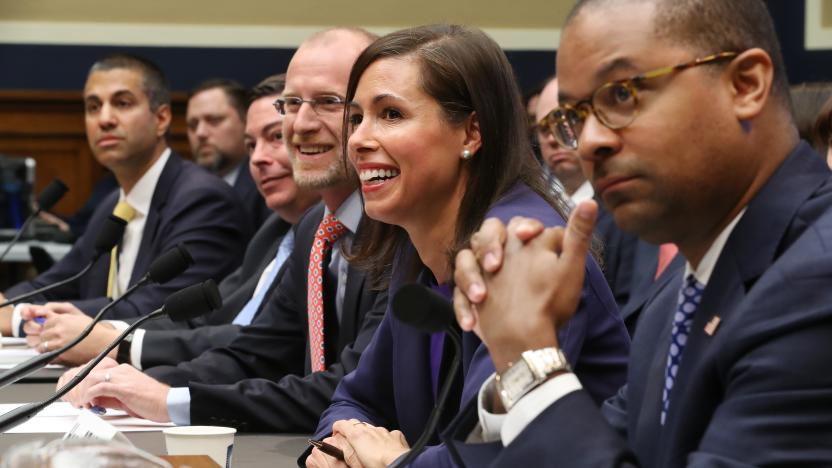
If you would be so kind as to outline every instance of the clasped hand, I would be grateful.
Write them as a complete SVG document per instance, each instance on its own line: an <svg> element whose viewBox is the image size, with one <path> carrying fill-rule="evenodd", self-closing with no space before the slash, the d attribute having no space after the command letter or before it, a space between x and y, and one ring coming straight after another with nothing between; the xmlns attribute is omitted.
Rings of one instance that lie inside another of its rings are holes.
<svg viewBox="0 0 832 468"><path fill-rule="evenodd" d="M511 220L507 226L495 218L487 219L472 239L470 249L463 250L456 256L454 303L457 320L464 331L474 331L487 346L498 372L503 370L526 350L558 345L556 331L559 326L571 318L578 306L585 275L586 258L589 248L598 208L594 201L580 203L572 213L566 227L546 228L537 220L517 217Z"/></svg>

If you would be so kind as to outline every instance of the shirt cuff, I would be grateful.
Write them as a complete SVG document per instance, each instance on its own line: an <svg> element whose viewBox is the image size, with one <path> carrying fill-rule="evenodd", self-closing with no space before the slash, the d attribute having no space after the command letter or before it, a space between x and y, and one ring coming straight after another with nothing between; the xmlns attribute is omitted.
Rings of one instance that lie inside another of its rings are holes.
<svg viewBox="0 0 832 468"><path fill-rule="evenodd" d="M120 332L122 332L126 330L129 326L129 324L123 321L115 320L105 320L104 323L108 323L109 325L113 326L113 328Z"/></svg>
<svg viewBox="0 0 832 468"><path fill-rule="evenodd" d="M28 306L28 303L19 303L14 306L12 313L11 320L11 326L12 336L17 337L21 337L26 335L22 333L22 320L21 313L22 307Z"/></svg>
<svg viewBox="0 0 832 468"><path fill-rule="evenodd" d="M582 389L581 383L573 373L564 373L553 378L542 384L525 395L512 407L507 414L500 430L501 438L504 446L508 446L536 417L560 399L570 393Z"/></svg>
<svg viewBox="0 0 832 468"><path fill-rule="evenodd" d="M130 357L131 365L140 370L142 370L141 360L142 354L142 350L143 340L146 330L142 329L136 329L133 333L133 337L130 350Z"/></svg>
<svg viewBox="0 0 832 468"><path fill-rule="evenodd" d="M492 442L500 439L500 430L506 418L506 414L495 414L488 411L489 406L488 402L492 401L495 389L495 374L492 374L482 385L478 394L478 411L480 426L480 437L482 442Z"/></svg>
<svg viewBox="0 0 832 468"><path fill-rule="evenodd" d="M191 400L189 387L177 387L175 388L170 388L166 400L168 413L172 422L177 425L182 426L190 425L190 404Z"/></svg>

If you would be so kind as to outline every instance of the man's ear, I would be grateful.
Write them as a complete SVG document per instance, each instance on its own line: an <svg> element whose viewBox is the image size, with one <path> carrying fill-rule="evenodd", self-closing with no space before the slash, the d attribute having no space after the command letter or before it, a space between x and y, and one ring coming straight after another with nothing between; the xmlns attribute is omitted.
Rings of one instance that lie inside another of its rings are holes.
<svg viewBox="0 0 832 468"><path fill-rule="evenodd" d="M476 112L472 112L464 122L465 136L463 143L463 149L467 149L471 154L475 154L481 148L482 144L481 134L479 121Z"/></svg>
<svg viewBox="0 0 832 468"><path fill-rule="evenodd" d="M774 77L774 67L770 56L763 49L755 48L746 51L733 59L727 70L727 79L729 79L732 93L732 102L736 118L741 121L750 120L760 114L770 99L770 94Z"/></svg>
<svg viewBox="0 0 832 468"><path fill-rule="evenodd" d="M167 132L170 126L172 119L172 115L171 108L169 104L162 104L154 111L157 123L156 126L156 131L157 137L163 137Z"/></svg>

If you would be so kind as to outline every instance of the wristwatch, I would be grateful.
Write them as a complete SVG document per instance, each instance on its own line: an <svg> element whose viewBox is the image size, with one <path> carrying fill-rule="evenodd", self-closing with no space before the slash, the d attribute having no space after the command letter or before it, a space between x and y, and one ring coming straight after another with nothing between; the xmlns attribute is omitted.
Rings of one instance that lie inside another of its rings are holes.
<svg viewBox="0 0 832 468"><path fill-rule="evenodd" d="M133 337L133 333L129 333L123 340L119 345L116 357L116 361L121 364L131 364L131 360L130 355L132 345Z"/></svg>
<svg viewBox="0 0 832 468"><path fill-rule="evenodd" d="M561 372L572 372L564 353L559 348L548 347L535 350L530 350L523 352L519 360L509 365L507 369L496 375L496 387L506 412L516 404L519 399L536 387L544 382L553 374Z"/></svg>

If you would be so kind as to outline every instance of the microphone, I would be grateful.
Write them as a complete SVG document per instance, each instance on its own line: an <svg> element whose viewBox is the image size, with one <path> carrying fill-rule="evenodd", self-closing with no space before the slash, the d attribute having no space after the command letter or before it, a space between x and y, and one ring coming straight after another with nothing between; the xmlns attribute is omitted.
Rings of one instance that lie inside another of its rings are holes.
<svg viewBox="0 0 832 468"><path fill-rule="evenodd" d="M15 235L9 242L0 257L0 262L8 253L14 244L18 242L23 233L27 230L29 225L37 216L40 212L50 210L63 196L68 190L67 186L59 179L54 179L41 193L37 200L37 207L35 211L29 215Z"/></svg>
<svg viewBox="0 0 832 468"><path fill-rule="evenodd" d="M8 300L0 304L0 308L18 303L47 291L57 288L76 280L88 272L95 262L105 253L110 252L115 245L119 242L123 235L127 223L122 219L113 215L109 215L102 226L95 240L93 257L82 270L66 279L57 282L15 297Z"/></svg>
<svg viewBox="0 0 832 468"><path fill-rule="evenodd" d="M167 314L172 320L186 320L209 312L218 308L223 304L215 282L210 279L176 292L169 296L162 307L141 318L132 324L91 361L72 379L52 396L43 401L31 403L19 407L5 414L0 417L0 432L4 432L28 420L47 406L60 398L81 382L103 358L137 327L147 321Z"/></svg>
<svg viewBox="0 0 832 468"><path fill-rule="evenodd" d="M417 284L408 284L401 287L393 297L391 305L394 316L401 321L420 330L432 333L444 330L453 343L455 353L449 369L449 376L443 384L439 392L436 403L429 417L423 432L404 457L392 466L397 467L403 467L412 462L423 450L431 436L436 430L441 416L448 399L455 375L459 372L461 361L462 349L461 338L458 331L454 326L455 322L455 317L451 303L439 294L424 286Z"/></svg>
<svg viewBox="0 0 832 468"><path fill-rule="evenodd" d="M146 275L139 281L128 289L124 294L101 309L98 313L79 335L60 348L37 355L0 374L0 389L13 383L40 369L69 349L77 344L89 335L94 327L113 306L130 295L139 288L150 282L162 284L177 276L186 270L193 263L193 259L183 245L179 244L163 254L152 263ZM172 296L167 300L183 300ZM177 314L180 308L175 308Z"/></svg>

